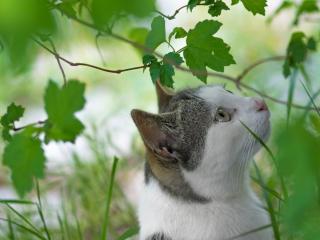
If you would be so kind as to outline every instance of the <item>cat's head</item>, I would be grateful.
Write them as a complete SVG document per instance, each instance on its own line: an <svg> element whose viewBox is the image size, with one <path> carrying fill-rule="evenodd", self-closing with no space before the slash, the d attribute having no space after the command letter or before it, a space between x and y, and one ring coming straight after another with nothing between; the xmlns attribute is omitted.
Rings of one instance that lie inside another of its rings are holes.
<svg viewBox="0 0 320 240"><path fill-rule="evenodd" d="M243 177L248 161L260 148L260 144L249 132L245 127L246 126L258 135L261 139L266 140L270 131L269 118L270 114L266 105L261 98L243 97L235 95L221 86L209 85L193 89L189 89L174 93L169 93L157 82L157 90L159 110L158 114L149 113L139 110L132 110L132 117L138 129L147 149L147 170L151 176L157 179L164 188L173 194L185 198L213 198L219 189L215 192L210 188L223 188L222 191L236 191L231 186L227 186L230 181L242 181L242 179L235 179ZM180 188L188 188L187 193Z"/></svg>

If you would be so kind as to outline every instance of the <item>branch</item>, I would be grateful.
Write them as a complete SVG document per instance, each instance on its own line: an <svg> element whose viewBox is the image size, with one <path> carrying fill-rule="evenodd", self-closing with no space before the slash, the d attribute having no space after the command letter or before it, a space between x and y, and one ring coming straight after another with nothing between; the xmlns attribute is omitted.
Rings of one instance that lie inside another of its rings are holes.
<svg viewBox="0 0 320 240"><path fill-rule="evenodd" d="M52 40L49 38L48 40L52 48L54 53L55 53L55 57L57 61L59 67L63 77L64 84L65 86L67 82L66 75L63 68L59 57L58 56L55 46Z"/></svg>
<svg viewBox="0 0 320 240"><path fill-rule="evenodd" d="M175 11L174 14L171 15L167 15L158 10L155 10L155 12L159 14L165 18L169 19L167 20L171 20L175 19L176 15L183 9L188 7L188 5L183 5L185 6L182 6ZM197 4L197 6L203 6L208 4Z"/></svg>
<svg viewBox="0 0 320 240"><path fill-rule="evenodd" d="M13 127L12 130L16 132L32 126L45 124L47 120L41 120L43 121L38 121L34 123L32 123L19 127Z"/></svg>
<svg viewBox="0 0 320 240"><path fill-rule="evenodd" d="M50 49L38 40L36 38L32 38L32 40L47 51L54 55L55 57L71 66L83 66L93 68L102 71L112 73L119 74L123 72L134 70L141 69L148 67L148 65L144 65L135 67L127 68L123 69L113 70L101 67L86 63L77 62L73 62L63 57L57 53Z"/></svg>
<svg viewBox="0 0 320 240"><path fill-rule="evenodd" d="M271 57L260 60L250 65L246 68L244 69L242 73L238 75L237 80L236 86L240 91L240 81L251 71L258 66L264 63L274 61L280 61L285 60L286 56L274 56L276 57Z"/></svg>
<svg viewBox="0 0 320 240"><path fill-rule="evenodd" d="M208 76L219 77L226 80L230 81L237 85L237 84L242 87L250 91L254 92L263 97L272 101L280 104L287 105L287 102L282 100L277 99L266 94L250 86L240 82L238 79L240 77L234 77L219 73L210 72L208 73L199 73L202 74L208 74ZM120 40L133 46L139 49L146 51L151 52L158 57L163 59L162 55L136 42L130 40L117 34L104 30L100 31L103 32L111 36L116 39ZM121 72L144 68L150 66L141 66L119 70L111 70L84 63L74 63L67 60L58 55L61 60L66 62L72 66L85 66L90 67L107 72L114 73L121 73ZM263 63L270 61L274 61L273 56L272 58L261 60L251 65L243 71L247 72L240 74L241 80L245 76L253 69L257 66ZM79 23L90 28L97 30L98 28L93 24L77 18L75 17L69 17ZM294 104L293 102L292 107L303 109L316 110L316 108L303 106L304 105ZM190 69L186 68L182 66L174 66L178 69L185 72L191 72ZM46 47L38 41L36 41L54 55L55 53ZM279 56L274 58L284 57L283 56Z"/></svg>

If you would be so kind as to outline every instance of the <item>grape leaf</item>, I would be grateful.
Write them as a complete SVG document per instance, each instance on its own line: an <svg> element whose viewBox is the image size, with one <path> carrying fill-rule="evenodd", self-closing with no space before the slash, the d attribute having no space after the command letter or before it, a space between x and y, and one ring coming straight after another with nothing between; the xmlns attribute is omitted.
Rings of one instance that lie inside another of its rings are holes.
<svg viewBox="0 0 320 240"><path fill-rule="evenodd" d="M265 15L265 8L267 5L267 0L241 0L245 8L249 11L253 13L253 15L259 14L264 15Z"/></svg>
<svg viewBox="0 0 320 240"><path fill-rule="evenodd" d="M182 58L178 53L174 52L169 52L171 53L166 54L163 59L164 63L168 63L174 65L180 65L184 62Z"/></svg>
<svg viewBox="0 0 320 240"><path fill-rule="evenodd" d="M14 122L19 120L23 115L25 110L22 106L16 105L13 103L11 103L7 108L7 112L1 117L0 122L3 127L3 131L2 133L3 139L8 141L11 139L10 130L11 129L12 129Z"/></svg>
<svg viewBox="0 0 320 240"><path fill-rule="evenodd" d="M188 8L191 12L193 9L193 8L197 6L201 1L202 0L189 0L187 6L187 10Z"/></svg>
<svg viewBox="0 0 320 240"><path fill-rule="evenodd" d="M46 141L47 143L51 140L60 141L58 140L74 142L76 137L83 131L84 127L82 123L76 118L74 114L79 111L83 108L85 104L85 100L84 95L85 85L75 80L70 80L63 88L59 88L57 84L50 80L47 88L44 99L45 99L45 108L48 115L48 120L45 125Z"/></svg>
<svg viewBox="0 0 320 240"><path fill-rule="evenodd" d="M223 1L219 0L220 1L216 1L214 4L210 5L208 12L212 17L215 17L221 15L222 11L225 10L230 10L229 8Z"/></svg>
<svg viewBox="0 0 320 240"><path fill-rule="evenodd" d="M150 64L150 66L149 70L151 78L153 83L156 83L157 80L160 79L161 64L159 62L155 61Z"/></svg>
<svg viewBox="0 0 320 240"><path fill-rule="evenodd" d="M149 49L153 50L157 48L160 44L166 41L165 22L164 18L160 16L154 18L151 24L151 30L147 36L145 46Z"/></svg>
<svg viewBox="0 0 320 240"><path fill-rule="evenodd" d="M175 52L171 52L167 54L163 57L163 62L158 62L156 58L154 56L150 55L145 55L143 58L143 63L146 64L150 64L149 70L151 78L154 84L159 78L162 85L172 88L173 88L173 76L175 75L175 71L174 70L173 65L179 65L184 62L183 61L182 57L177 53Z"/></svg>
<svg viewBox="0 0 320 240"><path fill-rule="evenodd" d="M41 146L41 143L39 139L30 137L23 132L13 136L12 139L5 148L3 158L3 164L7 166L11 169L11 177L14 185L18 193L23 198L27 192L31 191L33 184L33 178L44 178L45 159L44 152Z"/></svg>
<svg viewBox="0 0 320 240"><path fill-rule="evenodd" d="M169 35L169 43L174 35L175 39L183 38L187 36L187 33L185 29L181 27L175 27L171 33Z"/></svg>
<svg viewBox="0 0 320 240"><path fill-rule="evenodd" d="M207 73L206 66L213 70L222 72L224 71L224 67L235 63L235 62L232 56L229 52L230 48L222 39L211 36L219 30L222 24L220 22L212 20L205 20L197 24L194 29L191 29L188 33L186 43L187 41L187 46L183 53L187 64L194 75L202 81L206 82L207 77Z"/></svg>
<svg viewBox="0 0 320 240"><path fill-rule="evenodd" d="M291 68L297 68L299 64L303 63L305 60L307 56L309 50L315 50L317 46L314 46L312 38L307 39L306 35L302 32L294 32L291 36L287 49L286 59L283 68L283 73L285 77L288 77L291 73Z"/></svg>
<svg viewBox="0 0 320 240"><path fill-rule="evenodd" d="M170 52L164 56L163 62L164 62L160 69L160 80L161 84L168 87L173 88L173 82L174 84L173 76L176 74L172 65L179 65L184 62L183 61L183 60L179 54L174 52Z"/></svg>

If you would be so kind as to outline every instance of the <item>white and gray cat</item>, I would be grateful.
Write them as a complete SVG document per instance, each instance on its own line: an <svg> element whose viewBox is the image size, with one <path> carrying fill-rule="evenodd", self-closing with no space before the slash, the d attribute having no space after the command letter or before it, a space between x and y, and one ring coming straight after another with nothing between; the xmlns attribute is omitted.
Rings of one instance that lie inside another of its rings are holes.
<svg viewBox="0 0 320 240"><path fill-rule="evenodd" d="M146 147L145 184L142 194L138 214L140 225L140 240L226 240L242 234L268 225L270 221L267 213L253 191L250 186L248 168L251 159L261 146L244 127L241 122L257 133L262 139L267 140L270 131L269 114L267 106L261 99L237 96L219 86L205 86L194 89L183 90L175 94L169 93L157 82L159 114L148 113L140 110L131 110L132 117L138 129ZM249 234L235 238L239 240L269 240L274 239L270 227L259 231L254 231Z"/></svg>

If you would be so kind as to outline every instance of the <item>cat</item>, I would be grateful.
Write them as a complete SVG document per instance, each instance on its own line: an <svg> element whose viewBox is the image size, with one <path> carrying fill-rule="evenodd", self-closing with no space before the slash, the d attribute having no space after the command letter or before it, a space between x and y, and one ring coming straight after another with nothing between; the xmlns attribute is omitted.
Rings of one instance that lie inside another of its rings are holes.
<svg viewBox="0 0 320 240"><path fill-rule="evenodd" d="M274 240L272 230L267 226L271 223L268 214L250 186L249 175L249 166L250 160L261 147L259 143L248 131L244 126L245 125L255 132L262 140L267 140L270 132L270 114L267 106L263 100L259 98L243 97L237 96L223 87L215 85L207 85L192 89L183 90L176 93L169 92L157 81L156 88L158 100L159 114L154 114L134 109L131 114L146 147L145 181L139 206L138 215L140 226L140 240L225 240L229 239L246 240ZM261 227L261 231L251 231Z"/></svg>

